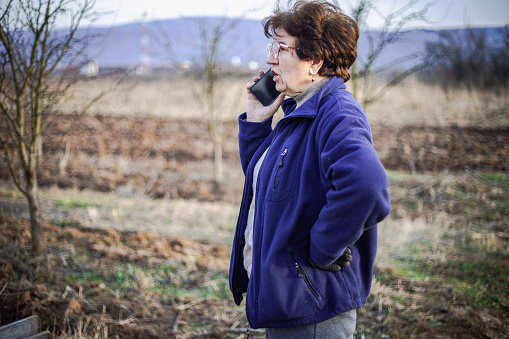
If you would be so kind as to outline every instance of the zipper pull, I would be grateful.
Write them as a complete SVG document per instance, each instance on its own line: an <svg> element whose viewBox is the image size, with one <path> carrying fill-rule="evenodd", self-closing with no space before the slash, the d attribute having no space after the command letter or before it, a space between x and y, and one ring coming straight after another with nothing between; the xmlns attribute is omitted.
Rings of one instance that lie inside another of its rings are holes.
<svg viewBox="0 0 509 339"><path fill-rule="evenodd" d="M288 151L288 148L285 148L283 152L280 155L280 161L278 165L280 167L284 166L283 165L283 161Z"/></svg>
<svg viewBox="0 0 509 339"><path fill-rule="evenodd" d="M299 272L298 277L300 278L304 278L304 275L301 268L297 262L295 262L295 267L298 271Z"/></svg>

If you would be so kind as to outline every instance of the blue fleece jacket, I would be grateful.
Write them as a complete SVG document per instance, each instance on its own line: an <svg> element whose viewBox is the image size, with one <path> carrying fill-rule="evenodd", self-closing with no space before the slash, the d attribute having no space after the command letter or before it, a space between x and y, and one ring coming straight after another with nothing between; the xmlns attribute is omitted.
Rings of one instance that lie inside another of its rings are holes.
<svg viewBox="0 0 509 339"><path fill-rule="evenodd" d="M342 78L332 78L321 90L296 109L296 102L291 98L282 102L284 116L272 130L272 119L262 122L246 122L244 113L239 118L239 147L242 166L245 176L245 186L232 249L229 280L235 303L240 304L246 291L246 313L252 328L301 326L326 320L344 312L364 305L369 295L377 246L377 224L387 216L390 210L387 176L372 145L371 133L366 114L347 90ZM258 176L253 234L253 263L250 280L243 266L244 235L252 193L253 169L260 156L270 146ZM329 265L341 256L347 247L351 249L353 258L351 265L338 272L323 271L310 266L307 259L308 253L318 265Z"/></svg>

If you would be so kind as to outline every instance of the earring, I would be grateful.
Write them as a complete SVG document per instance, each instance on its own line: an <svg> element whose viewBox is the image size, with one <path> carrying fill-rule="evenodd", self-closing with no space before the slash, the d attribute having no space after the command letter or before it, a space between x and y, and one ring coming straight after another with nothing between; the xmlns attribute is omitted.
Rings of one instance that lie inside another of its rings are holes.
<svg viewBox="0 0 509 339"><path fill-rule="evenodd" d="M313 76L311 79L311 82L315 82L315 78Z"/></svg>

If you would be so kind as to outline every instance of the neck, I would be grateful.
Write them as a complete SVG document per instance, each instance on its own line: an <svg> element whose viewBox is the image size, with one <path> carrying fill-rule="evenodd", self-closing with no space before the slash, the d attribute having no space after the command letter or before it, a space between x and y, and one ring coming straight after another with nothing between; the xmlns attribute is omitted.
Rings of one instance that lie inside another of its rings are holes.
<svg viewBox="0 0 509 339"><path fill-rule="evenodd" d="M301 106L302 104L314 95L322 88L324 87L330 78L326 77L315 77L315 82L313 82L311 86L310 86L302 92L295 96L294 99L297 103L297 107Z"/></svg>

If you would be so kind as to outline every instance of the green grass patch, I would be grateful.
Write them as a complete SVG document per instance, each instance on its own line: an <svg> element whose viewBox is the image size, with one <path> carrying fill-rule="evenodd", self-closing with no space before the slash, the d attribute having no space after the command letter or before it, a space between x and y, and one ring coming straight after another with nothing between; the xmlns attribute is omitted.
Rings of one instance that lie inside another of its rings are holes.
<svg viewBox="0 0 509 339"><path fill-rule="evenodd" d="M509 279L509 270L508 255L499 251L489 252L479 252L479 248L470 245L456 248L449 253L447 260L434 260L427 257L424 251L420 257L414 253L403 259L397 259L393 262L397 269L397 275L418 282L426 282L448 286L453 290L457 298L465 301L471 306L479 310L485 307L494 308L507 307L507 283ZM393 280L393 275L381 279L386 281Z"/></svg>

